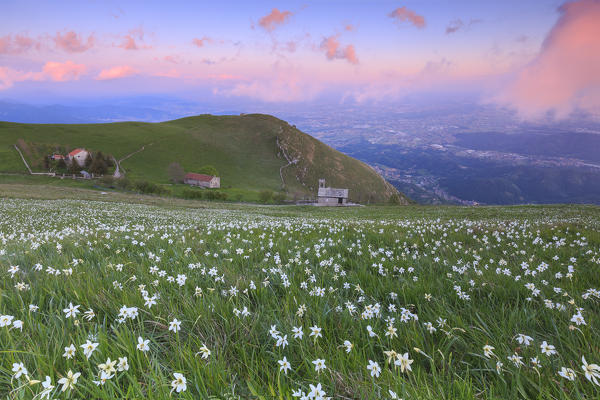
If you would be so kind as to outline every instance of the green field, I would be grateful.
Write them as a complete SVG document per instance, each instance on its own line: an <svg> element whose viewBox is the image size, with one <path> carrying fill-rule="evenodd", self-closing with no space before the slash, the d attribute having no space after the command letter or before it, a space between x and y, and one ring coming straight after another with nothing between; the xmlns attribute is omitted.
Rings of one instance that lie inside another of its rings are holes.
<svg viewBox="0 0 600 400"><path fill-rule="evenodd" d="M368 166L331 148L283 121L267 115L253 114L237 116L220 116L204 115L159 123L129 122L102 124L23 124L0 122L0 173L23 173L27 172L14 147L15 143L25 143L24 154L35 171L43 171L41 150L62 149L66 151L79 147L112 155L118 160L128 179L149 181L162 185L169 184L168 165L176 161L188 172L194 172L207 165L215 166L221 178L221 187L226 190L233 190L232 195L242 190L244 199L253 199L262 190L285 191L290 199L315 196L319 179L324 177L331 186L349 188L351 200L363 203L385 203L397 191ZM296 162L289 165L286 157ZM280 174L280 168L282 168L283 184ZM407 201L400 196L402 203Z"/></svg>
<svg viewBox="0 0 600 400"><path fill-rule="evenodd" d="M0 396L8 398L134 398L293 399L297 398L384 399L588 399L600 397L599 375L600 279L600 208L591 206L455 207L371 207L334 209L308 207L220 204L119 193L113 196L79 187L21 185L0 184L0 369ZM585 358L589 369L587 378L581 357ZM76 382L68 381L69 371L77 376Z"/></svg>

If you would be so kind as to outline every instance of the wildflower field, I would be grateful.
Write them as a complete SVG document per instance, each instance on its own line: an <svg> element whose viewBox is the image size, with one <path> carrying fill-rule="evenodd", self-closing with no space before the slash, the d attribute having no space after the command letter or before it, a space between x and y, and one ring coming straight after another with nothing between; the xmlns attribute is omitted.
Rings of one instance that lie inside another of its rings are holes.
<svg viewBox="0 0 600 400"><path fill-rule="evenodd" d="M279 399L599 399L600 393L600 211L596 207L434 208L377 208L326 210L286 207L241 207L237 209L193 209L92 201L0 199L0 397L19 399L113 399L117 398L246 399L250 398Z"/></svg>

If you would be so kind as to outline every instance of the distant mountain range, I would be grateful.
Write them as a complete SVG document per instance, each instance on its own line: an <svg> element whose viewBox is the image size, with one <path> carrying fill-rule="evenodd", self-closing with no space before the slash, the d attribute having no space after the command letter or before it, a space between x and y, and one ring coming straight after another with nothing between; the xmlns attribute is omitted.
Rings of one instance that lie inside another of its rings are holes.
<svg viewBox="0 0 600 400"><path fill-rule="evenodd" d="M143 98L83 105L35 106L8 101L0 102L0 120L36 123L82 123L138 120L156 122L194 114L201 110L215 114L239 114L238 110L257 109L279 116L332 147L372 166L399 190L418 202L428 204L600 203L600 120L584 115L575 115L568 119L531 122L521 120L511 111L484 104L473 98L438 97L425 96L406 98L402 103L385 105L351 104L305 104L301 105L271 104L204 104L168 98Z"/></svg>

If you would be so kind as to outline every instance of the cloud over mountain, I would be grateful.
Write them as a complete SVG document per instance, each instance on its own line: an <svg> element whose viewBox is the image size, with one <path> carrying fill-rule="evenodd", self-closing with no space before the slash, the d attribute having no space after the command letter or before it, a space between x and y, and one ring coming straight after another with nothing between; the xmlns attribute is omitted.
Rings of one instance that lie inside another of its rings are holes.
<svg viewBox="0 0 600 400"><path fill-rule="evenodd" d="M77 64L69 60L63 63L59 62L54 62L50 61L45 64L42 71L44 75L55 81L62 82L71 80L75 80L79 79L82 74L87 70L86 66L82 64Z"/></svg>
<svg viewBox="0 0 600 400"><path fill-rule="evenodd" d="M102 70L96 77L97 80L109 80L127 77L132 75L137 72L131 67L126 65L121 66L117 66L107 69Z"/></svg>
<svg viewBox="0 0 600 400"><path fill-rule="evenodd" d="M531 63L518 72L514 80L494 99L499 103L516 108L522 116L535 118L541 116L548 112L553 112L557 118L567 117L573 110L580 109L600 113L600 0L581 0L566 3L559 8L561 16L545 39L539 53Z"/></svg>

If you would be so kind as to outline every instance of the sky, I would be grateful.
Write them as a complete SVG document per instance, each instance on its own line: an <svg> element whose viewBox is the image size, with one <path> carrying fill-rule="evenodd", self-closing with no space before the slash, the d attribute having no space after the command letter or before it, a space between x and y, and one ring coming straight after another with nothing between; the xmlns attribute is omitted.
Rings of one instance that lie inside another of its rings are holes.
<svg viewBox="0 0 600 400"><path fill-rule="evenodd" d="M0 97L32 101L56 98L109 98L146 94L225 101L238 99L276 103L305 103L325 98L332 102L388 102L413 93L448 93L477 92L484 101L512 108L525 117L535 118L550 112L560 119L577 110L600 113L600 0L559 1L553 0L519 1L389 1L367 0L279 1L110 1L102 0L53 1L3 0L0 5Z"/></svg>

